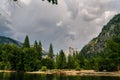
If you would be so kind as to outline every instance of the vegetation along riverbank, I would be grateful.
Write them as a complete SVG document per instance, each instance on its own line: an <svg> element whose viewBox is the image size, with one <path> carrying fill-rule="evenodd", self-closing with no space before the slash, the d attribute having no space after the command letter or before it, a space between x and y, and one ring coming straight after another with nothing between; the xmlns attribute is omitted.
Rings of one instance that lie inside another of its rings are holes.
<svg viewBox="0 0 120 80"><path fill-rule="evenodd" d="M29 37L30 36L26 35L24 42L19 46L9 43L7 44L2 41L8 41L8 38L3 39L3 37L1 37L0 52L0 70L7 70L21 72L34 73L53 74L57 74L76 75L93 75L98 76L96 75L105 76L119 76L120 74L120 31L120 14L118 14L112 19L111 19L109 23L103 27L102 31L99 36L95 38L87 45L80 51L76 52L73 52L73 54L66 55L64 51L65 50L61 50L57 53L54 53L53 47L52 43L51 43L48 51L46 52L43 48L41 41L40 40L39 42L35 40L34 44L31 47L30 42ZM15 43L17 43L17 42L10 39L9 40ZM4 72L8 72L6 71L1 71ZM58 70L53 70L56 69ZM32 72L35 71L37 72Z"/></svg>

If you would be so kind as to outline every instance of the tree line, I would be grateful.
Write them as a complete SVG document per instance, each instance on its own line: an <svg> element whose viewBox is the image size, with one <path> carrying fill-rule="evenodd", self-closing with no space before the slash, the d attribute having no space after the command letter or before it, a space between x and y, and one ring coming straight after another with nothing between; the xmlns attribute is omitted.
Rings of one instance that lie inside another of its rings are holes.
<svg viewBox="0 0 120 80"><path fill-rule="evenodd" d="M68 59L68 60L67 62L67 58L64 53L62 49L58 54L54 54L53 47L53 46L54 45L50 44L49 50L47 54L43 51L43 49L41 41L35 41L33 46L30 45L29 37L27 36L26 36L22 47L18 47L17 45L11 44L4 44L0 45L0 69L3 70L8 70L25 71L37 71L41 69L43 65L44 66L45 66L49 69L62 69L73 68L76 66L72 66L73 62L75 58L73 59L74 58L70 55ZM46 55L48 56L43 56ZM72 60L69 60L70 59ZM70 66L67 66L68 65Z"/></svg>
<svg viewBox="0 0 120 80"><path fill-rule="evenodd" d="M107 43L106 48L104 52L98 53L96 55L89 57L86 58L85 55L79 52L74 53L71 55L70 53L67 57L62 49L61 51L60 49L59 53L55 54L53 49L53 45L51 43L49 49L49 50L46 57L44 56L45 54L43 50L42 44L41 41L35 41L33 46L30 46L30 43L29 38L30 37L26 36L22 47L18 47L18 46L12 44L8 44L0 45L0 69L3 70L7 70L24 71L36 71L40 70L43 66L47 67L47 69L74 69L78 70L85 69L92 69L98 71L105 71L103 70L110 71L116 71L120 70L120 36L114 37L108 40Z"/></svg>

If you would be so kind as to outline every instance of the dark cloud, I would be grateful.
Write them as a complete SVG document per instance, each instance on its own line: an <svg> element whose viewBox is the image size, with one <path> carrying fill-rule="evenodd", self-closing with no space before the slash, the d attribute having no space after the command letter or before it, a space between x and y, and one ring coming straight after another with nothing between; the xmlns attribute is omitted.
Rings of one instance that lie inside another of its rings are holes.
<svg viewBox="0 0 120 80"><path fill-rule="evenodd" d="M47 1L43 2L40 0L20 0L24 2L24 5L21 1L21 3L18 3L22 5L22 7L16 7L12 5L12 6L8 4L7 9L9 5L9 8L9 12L11 13L10 17L11 23L12 21L12 26L5 27L4 24L0 29L0 30L4 30L2 32L3 35L3 32L10 31L9 33L13 33L11 37L24 41L23 40L26 34L30 36L31 42L32 44L34 41L35 40L41 40L45 49L48 49L50 43L53 43L55 51L57 51L60 49L65 49L70 46L81 49L84 45L88 43L92 38L97 36L100 32L104 24L105 24L112 18L114 14L118 13L120 9L119 6L119 0L89 0L91 1L85 0L59 0L59 5L55 5L49 4Z"/></svg>
<svg viewBox="0 0 120 80"><path fill-rule="evenodd" d="M11 23L7 20L6 19L1 13L0 18L0 35L3 36L8 36L6 35L10 36L11 34L10 32L11 30L9 26L11 26L9 24Z"/></svg>

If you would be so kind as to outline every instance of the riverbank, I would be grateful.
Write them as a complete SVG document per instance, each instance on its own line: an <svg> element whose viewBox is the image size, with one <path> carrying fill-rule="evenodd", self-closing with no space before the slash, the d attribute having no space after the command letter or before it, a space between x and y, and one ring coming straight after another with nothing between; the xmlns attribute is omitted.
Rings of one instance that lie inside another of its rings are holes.
<svg viewBox="0 0 120 80"><path fill-rule="evenodd" d="M116 72L97 72L93 70L83 70L79 71L73 70L46 70L48 71L43 71L29 72L25 72L28 74L54 74L61 75L74 76L120 76L120 71Z"/></svg>
<svg viewBox="0 0 120 80"><path fill-rule="evenodd" d="M1 72L4 73L4 72L7 73L8 71L8 73L12 72L16 72L17 71L9 70L0 70L0 74Z"/></svg>
<svg viewBox="0 0 120 80"><path fill-rule="evenodd" d="M97 72L93 70L83 70L79 71L73 70L48 70L46 71L41 71L27 72L24 73L28 74L53 74L60 75L73 76L119 76L120 78L120 71L116 72ZM18 71L4 70L0 70L0 73L7 73L16 72Z"/></svg>

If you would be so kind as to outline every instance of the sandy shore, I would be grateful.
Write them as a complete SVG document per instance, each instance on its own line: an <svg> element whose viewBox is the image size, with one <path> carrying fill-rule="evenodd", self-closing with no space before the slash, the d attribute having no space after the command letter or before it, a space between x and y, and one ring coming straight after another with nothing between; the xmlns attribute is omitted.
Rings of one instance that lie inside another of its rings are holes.
<svg viewBox="0 0 120 80"><path fill-rule="evenodd" d="M7 72L5 73L9 72L7 73L11 72L15 72L17 71L5 70L0 70L0 72Z"/></svg>
<svg viewBox="0 0 120 80"><path fill-rule="evenodd" d="M74 76L119 76L120 78L120 71L116 72L97 72L93 70L83 70L79 71L73 70L48 70L46 71L41 71L27 72L24 73L28 74L54 74L61 75ZM15 72L17 71L5 70L0 70L0 74L2 72L8 73Z"/></svg>
<svg viewBox="0 0 120 80"><path fill-rule="evenodd" d="M73 70L49 70L47 71L43 71L29 72L25 72L28 74L56 74L60 75L61 74L71 76L120 76L120 71L118 72L97 72L93 70L83 70L79 71Z"/></svg>

